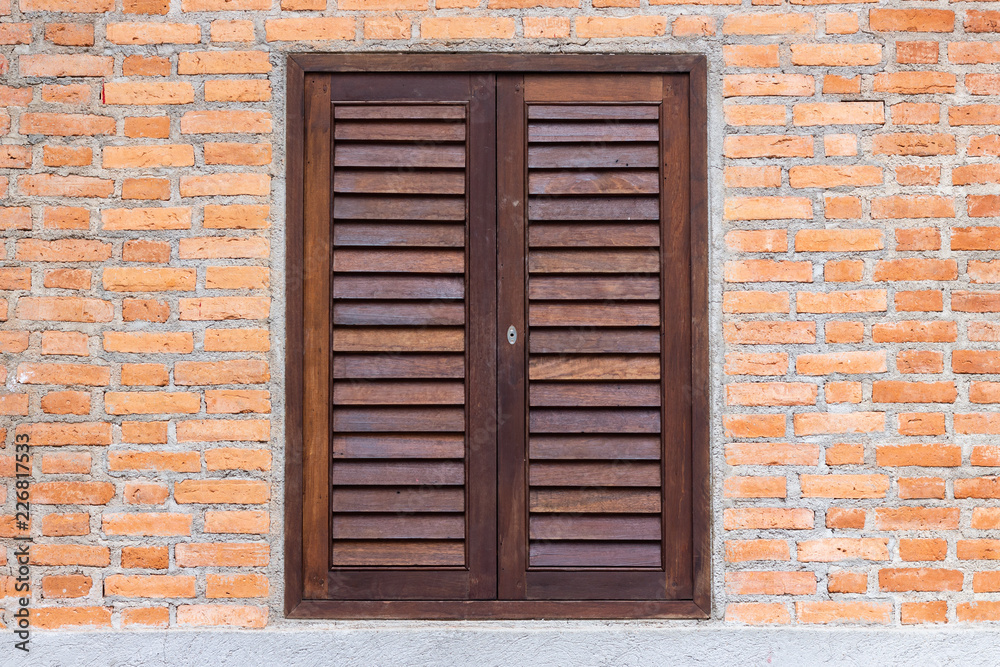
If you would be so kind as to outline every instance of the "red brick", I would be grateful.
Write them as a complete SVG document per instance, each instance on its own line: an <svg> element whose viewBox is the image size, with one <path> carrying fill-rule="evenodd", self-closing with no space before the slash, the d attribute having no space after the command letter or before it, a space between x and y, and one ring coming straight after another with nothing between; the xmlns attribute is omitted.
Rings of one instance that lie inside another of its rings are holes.
<svg viewBox="0 0 1000 667"><path fill-rule="evenodd" d="M889 554L887 546L888 540L884 538L827 538L819 540L803 541L798 542L798 560L802 562L833 562L858 559L872 561L884 561L889 560Z"/></svg>

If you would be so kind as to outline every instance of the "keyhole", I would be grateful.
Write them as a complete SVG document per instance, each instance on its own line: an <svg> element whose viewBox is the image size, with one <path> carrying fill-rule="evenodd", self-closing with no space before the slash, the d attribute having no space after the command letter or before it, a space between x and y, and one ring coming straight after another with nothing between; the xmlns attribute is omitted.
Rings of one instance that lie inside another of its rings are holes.
<svg viewBox="0 0 1000 667"><path fill-rule="evenodd" d="M517 333L515 328L512 324L507 331L507 339L510 344L515 344L517 339Z"/></svg>

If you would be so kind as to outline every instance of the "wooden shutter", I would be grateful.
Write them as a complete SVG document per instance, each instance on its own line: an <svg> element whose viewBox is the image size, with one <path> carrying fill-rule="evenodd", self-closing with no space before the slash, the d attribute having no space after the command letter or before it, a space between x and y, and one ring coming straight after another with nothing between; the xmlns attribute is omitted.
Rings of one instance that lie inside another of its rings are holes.
<svg viewBox="0 0 1000 667"><path fill-rule="evenodd" d="M500 145L511 147L500 173L501 279L499 327L510 324L527 333L517 345L501 347L501 413L524 417L501 424L501 489L515 489L514 503L501 503L501 595L526 599L678 599L692 595L691 456L691 304L687 96L686 77L655 75L532 75L500 78Z"/></svg>
<svg viewBox="0 0 1000 667"><path fill-rule="evenodd" d="M708 508L704 155L704 59L656 56L328 55L292 55L289 70L287 360L286 603L289 616L340 618L583 618L704 617L708 612Z"/></svg>
<svg viewBox="0 0 1000 667"><path fill-rule="evenodd" d="M495 598L495 342L491 324L495 311L495 276L494 111L492 80L484 76L336 75L329 78L325 106L308 109L307 123L316 125L316 192L306 191L306 206L315 205L315 237L306 239L307 258L316 260L315 301L307 300L307 317L328 318L327 352L315 354L317 403L326 402L328 423L317 427L316 442L306 466L307 499L315 492L312 527L305 526L305 537L316 553L305 569L314 573L317 594L337 600ZM469 281L472 265L487 274L487 281ZM328 448L318 441L329 432Z"/></svg>

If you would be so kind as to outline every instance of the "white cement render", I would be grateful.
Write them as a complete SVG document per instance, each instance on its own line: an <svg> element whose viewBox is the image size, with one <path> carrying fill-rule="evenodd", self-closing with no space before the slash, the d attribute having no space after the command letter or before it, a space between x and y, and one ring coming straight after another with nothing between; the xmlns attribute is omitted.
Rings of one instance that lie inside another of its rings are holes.
<svg viewBox="0 0 1000 667"><path fill-rule="evenodd" d="M992 667L1000 664L1000 633L988 630L872 629L773 629L682 627L643 622L567 622L422 624L418 623L315 624L297 630L98 632L40 632L33 634L28 655L14 649L11 633L2 634L6 644L0 648L0 664L6 666L57 667L262 666L425 666L456 667L657 666L747 666L790 667L833 666Z"/></svg>

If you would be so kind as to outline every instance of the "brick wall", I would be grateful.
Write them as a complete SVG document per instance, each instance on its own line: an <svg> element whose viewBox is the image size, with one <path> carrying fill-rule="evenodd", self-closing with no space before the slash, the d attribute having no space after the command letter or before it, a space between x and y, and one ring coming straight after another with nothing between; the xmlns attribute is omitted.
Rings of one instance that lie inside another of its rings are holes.
<svg viewBox="0 0 1000 667"><path fill-rule="evenodd" d="M904 624L1000 621L999 481L1000 385L1000 263L990 251L1000 250L1000 102L1000 13L988 2L898 1L843 4L826 0L145 0L0 0L0 229L0 354L1 505L0 606L6 625L14 610L14 438L27 433L33 446L34 627L259 627L281 623L282 275L284 51L374 49L703 52L710 56L713 236L715 378L720 380L715 421L715 622Z"/></svg>

